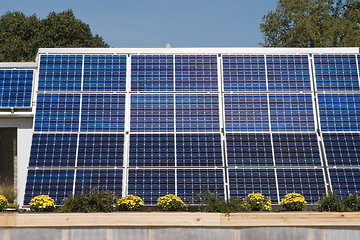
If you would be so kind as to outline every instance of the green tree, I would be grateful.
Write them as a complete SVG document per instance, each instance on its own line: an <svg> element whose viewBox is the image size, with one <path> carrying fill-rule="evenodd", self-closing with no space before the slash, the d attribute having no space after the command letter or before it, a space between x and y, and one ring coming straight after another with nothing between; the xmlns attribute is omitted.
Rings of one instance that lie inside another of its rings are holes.
<svg viewBox="0 0 360 240"><path fill-rule="evenodd" d="M27 18L22 12L9 12L0 17L0 61L12 62L27 61L34 61L38 48L71 47L109 47L99 35L93 35L88 24L85 23L75 17L72 10L68 10L60 13L51 12L45 19L38 19L35 14Z"/></svg>
<svg viewBox="0 0 360 240"><path fill-rule="evenodd" d="M359 29L360 25L360 4L358 1L348 0L279 0L275 11L271 11L263 17L263 21L260 25L260 29L264 36L264 41L261 45L268 47L352 47L360 45Z"/></svg>

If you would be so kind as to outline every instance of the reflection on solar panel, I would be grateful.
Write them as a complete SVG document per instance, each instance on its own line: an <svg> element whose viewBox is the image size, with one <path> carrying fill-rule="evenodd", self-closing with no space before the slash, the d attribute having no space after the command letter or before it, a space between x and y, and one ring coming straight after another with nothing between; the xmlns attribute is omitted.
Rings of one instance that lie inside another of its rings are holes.
<svg viewBox="0 0 360 240"><path fill-rule="evenodd" d="M226 55L222 57L223 63L223 71L224 91L266 91L266 81L265 64L264 55Z"/></svg>
<svg viewBox="0 0 360 240"><path fill-rule="evenodd" d="M84 55L84 68L83 91L125 91L126 85L126 55Z"/></svg>
<svg viewBox="0 0 360 240"><path fill-rule="evenodd" d="M34 70L0 70L0 107L31 107L31 100L32 88L33 76Z"/></svg>
<svg viewBox="0 0 360 240"><path fill-rule="evenodd" d="M221 137L219 133L209 133L205 134L201 133L190 133L188 134L177 134L176 136L177 150L176 148L177 156L177 166L188 167L202 167L223 166L222 155L221 141Z"/></svg>
<svg viewBox="0 0 360 240"><path fill-rule="evenodd" d="M125 107L125 94L83 94L82 97L81 124L81 132L124 132Z"/></svg>
<svg viewBox="0 0 360 240"><path fill-rule="evenodd" d="M315 131L314 122L313 107L312 103L311 94L270 94L269 98L270 108L271 127L272 131Z"/></svg>
<svg viewBox="0 0 360 240"><path fill-rule="evenodd" d="M194 196L199 193L203 193L207 190L213 193L216 193L220 198L224 198L225 195L224 190L224 174L222 169L178 169L177 172L177 185L178 183L177 195L186 201L191 201Z"/></svg>
<svg viewBox="0 0 360 240"><path fill-rule="evenodd" d="M279 190L279 195L281 199L285 195L294 192L302 194L309 203L314 203L324 196L326 192L326 186L325 186L323 170L321 169L296 169L277 169L277 174Z"/></svg>
<svg viewBox="0 0 360 240"><path fill-rule="evenodd" d="M318 94L319 104L321 131L360 131L360 94L348 93L342 93L340 94Z"/></svg>
<svg viewBox="0 0 360 240"><path fill-rule="evenodd" d="M329 169L330 178L331 180L332 190L336 193L346 196L354 193L360 189L360 170L357 166L357 168L343 168Z"/></svg>
<svg viewBox="0 0 360 240"><path fill-rule="evenodd" d="M173 55L132 55L131 58L131 91L174 91L174 76Z"/></svg>
<svg viewBox="0 0 360 240"><path fill-rule="evenodd" d="M248 168L250 169L243 169L240 168L236 169L228 169L228 173L230 193L230 197L238 197L242 198L246 197L249 193L259 192L268 197L274 202L278 202L276 182L275 171L274 169L254 169Z"/></svg>
<svg viewBox="0 0 360 240"><path fill-rule="evenodd" d="M176 95L176 130L179 132L220 132L219 121L219 104L218 95L212 94L203 95L203 94L183 94L179 95Z"/></svg>
<svg viewBox="0 0 360 240"><path fill-rule="evenodd" d="M144 199L145 204L156 204L158 198L167 194L175 194L175 169L130 169L128 176L128 194L136 195Z"/></svg>
<svg viewBox="0 0 360 240"><path fill-rule="evenodd" d="M356 56L344 54L340 55L329 55L323 54L321 55L314 55L314 61L316 81L318 91L355 91L359 90L359 80L357 67Z"/></svg>
<svg viewBox="0 0 360 240"><path fill-rule="evenodd" d="M343 166L360 166L360 133L323 133L324 144L325 148L328 165Z"/></svg>
<svg viewBox="0 0 360 240"><path fill-rule="evenodd" d="M268 131L269 129L268 109L267 94L224 94L225 110L225 124L226 130L231 132L236 131Z"/></svg>
<svg viewBox="0 0 360 240"><path fill-rule="evenodd" d="M100 190L106 190L111 191L117 195L121 195L122 191L122 179L123 169L78 169L76 173L75 192L78 194L83 192L86 193L90 192L91 189L96 188Z"/></svg>
<svg viewBox="0 0 360 240"><path fill-rule="evenodd" d="M173 95L167 94L132 94L131 97L131 131L138 132L170 132L174 131L174 99Z"/></svg>
<svg viewBox="0 0 360 240"><path fill-rule="evenodd" d="M175 55L175 91L218 91L217 61L216 55Z"/></svg>
<svg viewBox="0 0 360 240"><path fill-rule="evenodd" d="M272 152L271 137L269 133L226 133L227 157L227 161L229 166L274 166Z"/></svg>
<svg viewBox="0 0 360 240"><path fill-rule="evenodd" d="M274 146L275 162L277 166L321 166L321 162L319 148L317 140L317 137L315 133L273 133L273 142Z"/></svg>
<svg viewBox="0 0 360 240"><path fill-rule="evenodd" d="M28 173L26 187L24 200L24 204L28 205L32 198L39 195L48 195L52 197L55 201L55 205L60 205L62 201L67 195L72 194L73 189L74 173L73 169L42 169L37 170L28 170Z"/></svg>
<svg viewBox="0 0 360 240"><path fill-rule="evenodd" d="M39 80L38 91L81 91L81 86L82 70L83 56L81 55L40 55Z"/></svg>
<svg viewBox="0 0 360 240"><path fill-rule="evenodd" d="M311 91L311 84L310 77L309 62L308 55L267 55L266 58L267 67L268 87L269 91Z"/></svg>
<svg viewBox="0 0 360 240"><path fill-rule="evenodd" d="M48 94L38 93L37 96L37 101L35 117L35 125L34 127L35 131L43 131L66 132L77 132L79 128L79 121L80 99L80 94L60 94L56 93L52 94Z"/></svg>
<svg viewBox="0 0 360 240"><path fill-rule="evenodd" d="M55 134L51 133L48 134L44 133L40 134L38 133L34 133L33 136L30 156L29 167L75 167L76 146L77 142L77 134L69 134L67 133L63 134L59 133Z"/></svg>
<svg viewBox="0 0 360 240"><path fill-rule="evenodd" d="M77 166L80 167L114 167L112 166L123 167L123 156L124 134L110 134L104 133L98 134L88 133L86 134L80 134L79 138Z"/></svg>
<svg viewBox="0 0 360 240"><path fill-rule="evenodd" d="M175 166L175 143L174 134L130 134L130 145L129 166L136 167L158 167Z"/></svg>

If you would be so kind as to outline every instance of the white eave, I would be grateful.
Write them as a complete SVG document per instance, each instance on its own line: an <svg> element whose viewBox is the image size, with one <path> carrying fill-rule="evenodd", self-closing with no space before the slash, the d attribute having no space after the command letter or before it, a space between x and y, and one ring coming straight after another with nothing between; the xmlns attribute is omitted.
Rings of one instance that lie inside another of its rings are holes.
<svg viewBox="0 0 360 240"><path fill-rule="evenodd" d="M37 63L35 62L0 62L0 69L36 69L37 67Z"/></svg>

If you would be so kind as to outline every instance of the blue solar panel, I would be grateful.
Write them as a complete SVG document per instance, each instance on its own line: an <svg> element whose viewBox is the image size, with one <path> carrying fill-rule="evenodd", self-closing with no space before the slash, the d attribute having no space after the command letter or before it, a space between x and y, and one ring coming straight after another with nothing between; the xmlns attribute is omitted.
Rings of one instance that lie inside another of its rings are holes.
<svg viewBox="0 0 360 240"><path fill-rule="evenodd" d="M0 107L31 107L32 86L33 80L33 76L34 70L0 70Z"/></svg>
<svg viewBox="0 0 360 240"><path fill-rule="evenodd" d="M213 193L217 194L220 198L224 198L224 177L223 170L219 169L178 169L177 172L177 195L181 198L186 202L191 201L194 196L200 193L203 193L208 190Z"/></svg>
<svg viewBox="0 0 360 240"><path fill-rule="evenodd" d="M48 195L55 200L55 205L60 205L63 199L72 193L73 189L74 173L75 170L71 169L47 169L43 170L39 169L40 170L28 170L27 182L26 185L24 201L24 205L28 205L32 198L39 195Z"/></svg>
<svg viewBox="0 0 360 240"><path fill-rule="evenodd" d="M309 66L310 68L308 55L267 55L266 58L267 67L268 85L268 91L311 91L310 71Z"/></svg>
<svg viewBox="0 0 360 240"><path fill-rule="evenodd" d="M83 56L81 55L40 55L39 79L38 90L41 91L81 91L81 86L82 70Z"/></svg>
<svg viewBox="0 0 360 240"><path fill-rule="evenodd" d="M145 204L156 204L158 198L167 194L175 194L175 169L130 169L128 176L128 194L136 195L140 197L144 200Z"/></svg>
<svg viewBox="0 0 360 240"><path fill-rule="evenodd" d="M125 112L125 94L83 94L82 99L81 122L81 132L124 132Z"/></svg>
<svg viewBox="0 0 360 240"><path fill-rule="evenodd" d="M323 138L326 155L328 165L343 166L360 166L360 133L323 133Z"/></svg>
<svg viewBox="0 0 360 240"><path fill-rule="evenodd" d="M320 55L314 55L314 61L316 81L318 91L355 91L359 90L359 80L356 60L356 56L354 55L340 54L342 55L327 55L324 54Z"/></svg>
<svg viewBox="0 0 360 240"><path fill-rule="evenodd" d="M75 167L76 152L77 138L77 134L63 134L59 133L55 134L48 134L44 133L42 134L34 133L32 141L30 157L29 166L32 167Z"/></svg>
<svg viewBox="0 0 360 240"><path fill-rule="evenodd" d="M174 91L174 76L173 55L132 55L131 58L131 91Z"/></svg>
<svg viewBox="0 0 360 240"><path fill-rule="evenodd" d="M349 196L347 195L352 194L358 191L360 191L360 169L358 168L339 168L335 169L329 169L331 183L333 192L345 196Z"/></svg>
<svg viewBox="0 0 360 240"><path fill-rule="evenodd" d="M84 61L83 91L126 91L126 55L85 55Z"/></svg>
<svg viewBox="0 0 360 240"><path fill-rule="evenodd" d="M360 94L346 93L339 94L318 94L319 109L321 128L322 131L360 131Z"/></svg>
<svg viewBox="0 0 360 240"><path fill-rule="evenodd" d="M277 195L276 180L275 173L274 169L242 169L228 169L229 186L230 192L230 197L236 197L245 198L249 194L256 192L259 192L268 197L274 202L278 203Z"/></svg>
<svg viewBox="0 0 360 240"><path fill-rule="evenodd" d="M264 55L225 55L222 57L223 63L223 71L224 87L224 91L267 91L266 82L265 64Z"/></svg>
<svg viewBox="0 0 360 240"><path fill-rule="evenodd" d="M119 196L121 196L122 192L122 181L123 169L78 169L76 173L75 189L75 193L78 194L83 192L86 193L90 192L91 189L96 188L100 190L105 190L110 191Z"/></svg>
<svg viewBox="0 0 360 240"><path fill-rule="evenodd" d="M320 152L317 140L317 135L314 133L272 133L274 146L275 162L277 166L321 166Z"/></svg>
<svg viewBox="0 0 360 240"><path fill-rule="evenodd" d="M167 94L132 94L131 97L131 123L130 130L136 132L170 132L174 131L174 99L173 95Z"/></svg>
<svg viewBox="0 0 360 240"><path fill-rule="evenodd" d="M188 167L204 167L219 166L223 166L222 154L221 137L219 133L209 133L205 134L201 133L191 133L187 134L176 134L176 140L177 166Z"/></svg>
<svg viewBox="0 0 360 240"><path fill-rule="evenodd" d="M218 91L217 61L217 55L175 55L175 91Z"/></svg>
<svg viewBox="0 0 360 240"><path fill-rule="evenodd" d="M326 186L325 186L323 170L321 169L314 169L308 168L310 169L277 169L277 174L280 198L289 193L293 193L294 192L302 194L304 196L306 201L310 203L314 203L320 199L325 195L326 191Z"/></svg>
<svg viewBox="0 0 360 240"><path fill-rule="evenodd" d="M270 108L271 128L272 131L315 131L313 109L312 99L311 94L270 94L269 99Z"/></svg>
<svg viewBox="0 0 360 240"><path fill-rule="evenodd" d="M218 95L212 94L181 94L176 96L176 131L181 132L220 132L219 119L219 104Z"/></svg>
<svg viewBox="0 0 360 240"><path fill-rule="evenodd" d="M228 166L274 166L272 151L271 141L271 137L269 133L227 133L226 136L227 154L227 158Z"/></svg>
<svg viewBox="0 0 360 240"><path fill-rule="evenodd" d="M70 132L79 132L79 122L80 100L80 94L62 94L56 93L52 94L48 94L39 93L37 96L36 110L35 117L35 123L34 130L39 131Z"/></svg>
<svg viewBox="0 0 360 240"><path fill-rule="evenodd" d="M267 94L224 94L225 116L225 129L230 132L237 131L268 131L269 129L268 109Z"/></svg>
<svg viewBox="0 0 360 240"><path fill-rule="evenodd" d="M158 167L175 166L175 139L174 134L130 134L130 145L129 162L129 166L144 167Z"/></svg>
<svg viewBox="0 0 360 240"><path fill-rule="evenodd" d="M97 134L89 133L87 134L80 134L79 139L78 153L78 157L77 166L84 167L106 167L115 166L122 167L123 165L124 134L109 134L103 133Z"/></svg>

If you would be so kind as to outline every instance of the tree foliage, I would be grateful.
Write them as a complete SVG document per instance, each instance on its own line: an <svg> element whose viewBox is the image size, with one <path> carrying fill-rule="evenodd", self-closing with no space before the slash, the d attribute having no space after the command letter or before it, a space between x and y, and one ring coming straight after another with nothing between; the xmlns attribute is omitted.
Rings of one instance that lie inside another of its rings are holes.
<svg viewBox="0 0 360 240"><path fill-rule="evenodd" d="M34 61L38 48L81 47L109 47L99 35L93 35L88 24L85 23L75 17L72 10L68 10L60 13L51 12L45 19L38 19L35 14L28 17L21 12L8 12L4 15L0 17L0 61L12 62L27 61Z"/></svg>
<svg viewBox="0 0 360 240"><path fill-rule="evenodd" d="M279 0L275 11L271 11L263 17L263 21L260 25L261 32L264 34L264 41L261 45L269 47L351 47L360 46L360 2L356 0Z"/></svg>

